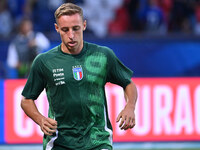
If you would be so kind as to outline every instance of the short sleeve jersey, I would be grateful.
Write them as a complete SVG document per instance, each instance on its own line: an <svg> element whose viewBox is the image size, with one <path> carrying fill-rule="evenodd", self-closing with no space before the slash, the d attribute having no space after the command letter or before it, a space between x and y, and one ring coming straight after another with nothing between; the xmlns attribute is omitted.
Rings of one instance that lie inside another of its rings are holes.
<svg viewBox="0 0 200 150"><path fill-rule="evenodd" d="M49 117L55 119L58 124L56 135L52 136L44 136L44 142L43 140L44 149L50 149L56 145L60 145L67 149L85 150L94 149L102 145L107 145L112 147L112 128L108 116L105 92L105 83L110 82L119 85L124 88L131 82L132 71L123 65L111 49L87 42L85 42L81 53L75 55L63 53L60 45L45 53L38 55L34 61L26 84L23 90L22 95L28 99L36 100L42 91L45 89L46 91L49 104Z"/></svg>

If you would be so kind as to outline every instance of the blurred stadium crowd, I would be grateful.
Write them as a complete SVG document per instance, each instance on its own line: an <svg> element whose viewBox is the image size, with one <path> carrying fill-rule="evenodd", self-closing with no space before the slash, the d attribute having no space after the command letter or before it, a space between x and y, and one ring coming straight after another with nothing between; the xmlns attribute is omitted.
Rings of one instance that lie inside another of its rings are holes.
<svg viewBox="0 0 200 150"><path fill-rule="evenodd" d="M98 37L104 37L108 35L120 35L124 33L135 32L145 32L155 34L164 34L172 32L182 32L200 34L200 0L41 0L0 0L0 37L8 37L12 34L16 32L17 28L16 28L19 23L21 18L25 16L31 18L34 24L34 30L43 32L48 33L55 32L54 27L54 12L57 7L62 3L66 2L70 2L78 4L84 9L85 17L88 22L88 28L87 32L91 33Z"/></svg>
<svg viewBox="0 0 200 150"><path fill-rule="evenodd" d="M87 21L87 30L85 31L86 35L99 39L102 39L108 37L122 37L125 35L134 35L132 34L142 35L146 34L151 35L167 35L172 33L179 34L195 35L196 36L200 35L200 0L0 0L0 48L1 52L0 59L0 78L13 78L13 69L18 71L18 75L14 75L14 78L18 77L21 78L27 77L27 73L34 57L39 53L49 49L54 41L58 41L59 37L54 28L55 19L54 18L54 12L62 3L69 2L77 4L83 8L84 16ZM22 23L26 20L32 21L27 23ZM29 49L35 50L31 53ZM29 57L31 59L24 59ZM12 76L8 75L12 73ZM31 56L27 55L31 54Z"/></svg>

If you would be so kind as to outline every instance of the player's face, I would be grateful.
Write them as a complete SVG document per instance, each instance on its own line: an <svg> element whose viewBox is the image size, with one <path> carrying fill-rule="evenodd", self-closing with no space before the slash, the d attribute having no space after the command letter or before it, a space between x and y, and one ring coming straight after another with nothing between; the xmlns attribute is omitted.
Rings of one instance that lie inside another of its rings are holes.
<svg viewBox="0 0 200 150"><path fill-rule="evenodd" d="M66 15L64 15L62 16L57 19L57 24L55 24L56 31L60 34L62 42L61 47L63 52L64 52L72 54L79 54L83 47L83 31L85 30L86 26L86 21L83 21L80 15L78 13L70 16Z"/></svg>

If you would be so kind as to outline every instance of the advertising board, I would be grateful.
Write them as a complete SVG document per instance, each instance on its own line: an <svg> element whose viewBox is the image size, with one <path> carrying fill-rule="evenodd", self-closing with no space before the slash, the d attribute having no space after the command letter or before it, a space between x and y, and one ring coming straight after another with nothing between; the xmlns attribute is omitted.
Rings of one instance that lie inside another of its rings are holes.
<svg viewBox="0 0 200 150"><path fill-rule="evenodd" d="M119 130L119 123L116 123L117 116L126 104L124 98L123 89L117 85L109 84L106 85L106 91L109 115L113 128L113 138L114 142L153 141L187 141L200 140L200 78L135 78L132 80L136 83L138 91L138 99L136 109L136 125L133 129L126 131ZM21 93L26 80L5 80L5 99L4 103L5 109L4 123L5 127L5 143L42 143L42 133L38 125L37 125L29 118L25 115L20 106L21 97ZM45 92L43 92L36 101L39 111L47 117L48 104Z"/></svg>

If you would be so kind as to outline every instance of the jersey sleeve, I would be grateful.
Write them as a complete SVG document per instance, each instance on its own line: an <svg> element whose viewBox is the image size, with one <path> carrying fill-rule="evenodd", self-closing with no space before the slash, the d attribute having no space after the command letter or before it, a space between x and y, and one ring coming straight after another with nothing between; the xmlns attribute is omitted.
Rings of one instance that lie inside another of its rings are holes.
<svg viewBox="0 0 200 150"><path fill-rule="evenodd" d="M129 83L130 85L132 74L133 76L133 72L122 63L117 57L112 50L109 50L108 65L108 69L107 82L110 82L118 85L124 88L125 90L125 88Z"/></svg>
<svg viewBox="0 0 200 150"><path fill-rule="evenodd" d="M30 99L36 100L40 94L44 89L46 84L45 79L43 76L42 68L43 64L41 60L40 54L39 56L37 56L35 60L33 62L29 76L24 88L22 92L22 94L25 98Z"/></svg>

